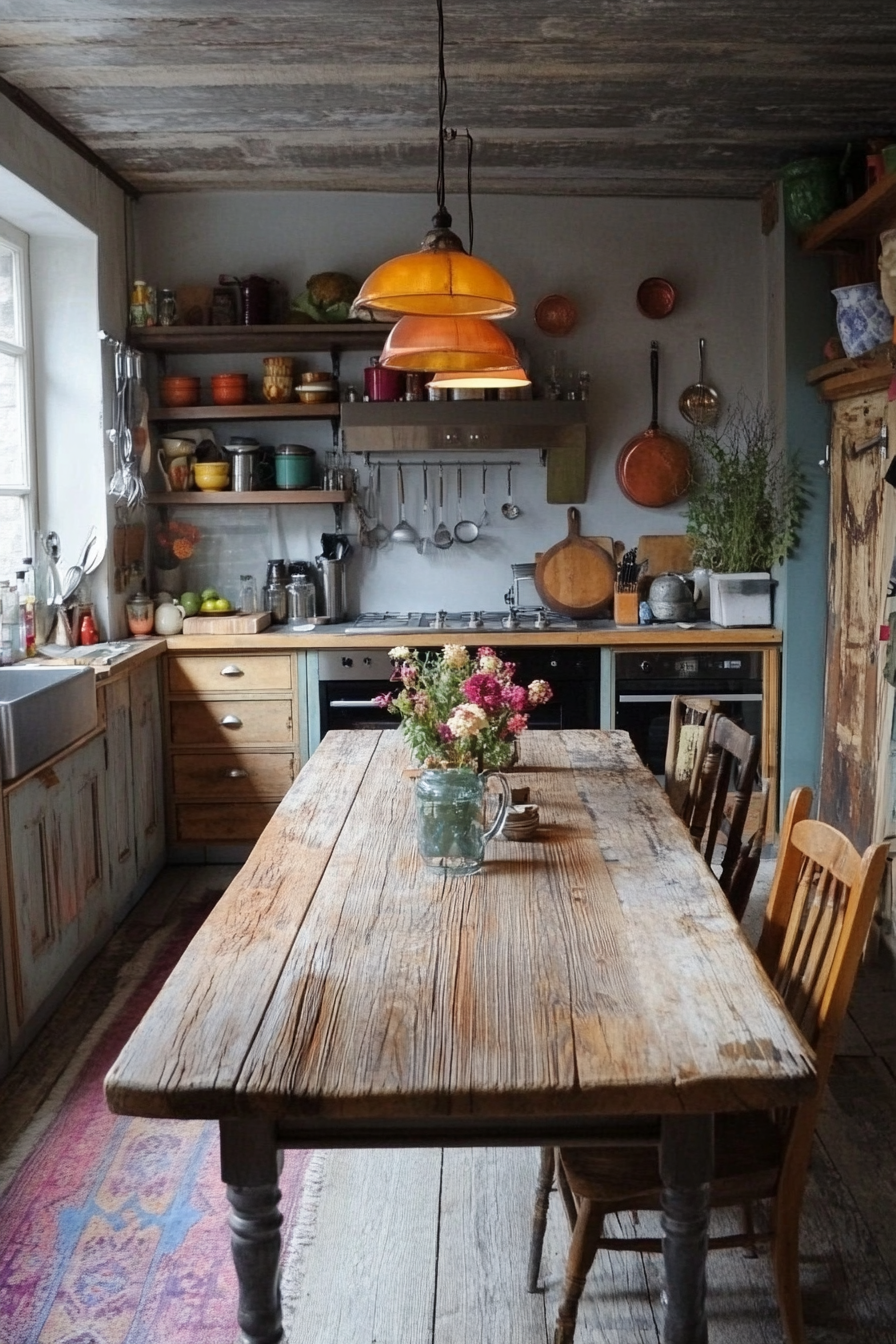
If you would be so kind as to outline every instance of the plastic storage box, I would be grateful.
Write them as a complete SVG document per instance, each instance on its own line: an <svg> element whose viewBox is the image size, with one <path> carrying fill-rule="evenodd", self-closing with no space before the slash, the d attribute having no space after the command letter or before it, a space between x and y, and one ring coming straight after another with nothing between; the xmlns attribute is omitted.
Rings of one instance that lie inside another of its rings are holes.
<svg viewBox="0 0 896 1344"><path fill-rule="evenodd" d="M725 627L765 626L771 625L771 580L769 574L762 572L755 573L711 574L709 578L710 592L710 618L712 622Z"/></svg>

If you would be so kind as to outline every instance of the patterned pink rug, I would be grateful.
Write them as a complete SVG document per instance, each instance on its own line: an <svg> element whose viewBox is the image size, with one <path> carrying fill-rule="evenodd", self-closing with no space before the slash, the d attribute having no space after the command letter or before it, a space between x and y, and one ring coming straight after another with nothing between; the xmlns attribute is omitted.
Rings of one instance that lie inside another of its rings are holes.
<svg viewBox="0 0 896 1344"><path fill-rule="evenodd" d="M233 1344L236 1334L237 1285L230 1254L225 1191L218 1169L217 1127L214 1123L158 1121L116 1117L107 1111L102 1090L103 1077L202 920L193 916L188 927L152 950L151 966L134 966L136 980L120 989L95 1033L19 1144L14 1173L0 1196L0 1344ZM289 1152L281 1179L284 1245L301 1208L309 1153Z"/></svg>

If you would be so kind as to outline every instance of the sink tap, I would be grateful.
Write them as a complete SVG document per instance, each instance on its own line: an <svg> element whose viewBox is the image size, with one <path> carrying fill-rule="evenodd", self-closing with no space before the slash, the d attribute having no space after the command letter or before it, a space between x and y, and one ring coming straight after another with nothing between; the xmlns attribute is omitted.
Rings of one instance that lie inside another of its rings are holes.
<svg viewBox="0 0 896 1344"><path fill-rule="evenodd" d="M481 629L483 626L482 611L471 611L470 614L468 624L468 628L473 629Z"/></svg>
<svg viewBox="0 0 896 1344"><path fill-rule="evenodd" d="M509 604L508 614L503 618L501 623L504 628L510 630L519 629L520 625L517 608Z"/></svg>
<svg viewBox="0 0 896 1344"><path fill-rule="evenodd" d="M550 628L550 619L544 607L537 608L534 621L534 628L538 630L545 630Z"/></svg>

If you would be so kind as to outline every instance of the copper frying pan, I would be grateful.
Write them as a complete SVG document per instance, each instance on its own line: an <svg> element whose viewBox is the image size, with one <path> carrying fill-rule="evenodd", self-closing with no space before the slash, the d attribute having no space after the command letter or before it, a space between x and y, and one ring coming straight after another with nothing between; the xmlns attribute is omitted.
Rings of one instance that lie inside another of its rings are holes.
<svg viewBox="0 0 896 1344"><path fill-rule="evenodd" d="M658 422L658 389L659 349L657 341L651 341L650 364L652 399L652 418L647 430L629 440L622 448L617 459L616 474L621 491L634 503L647 507L662 507L674 502L685 494L691 482L691 461L688 446L683 440L660 429Z"/></svg>

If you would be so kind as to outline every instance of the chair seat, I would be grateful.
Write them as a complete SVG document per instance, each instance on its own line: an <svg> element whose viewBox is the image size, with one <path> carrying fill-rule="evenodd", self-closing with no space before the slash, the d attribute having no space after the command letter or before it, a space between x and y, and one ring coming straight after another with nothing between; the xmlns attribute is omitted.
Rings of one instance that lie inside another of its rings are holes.
<svg viewBox="0 0 896 1344"><path fill-rule="evenodd" d="M717 1114L715 1128L715 1172L711 1192L711 1204L718 1207L774 1194L785 1139L772 1117L766 1112ZM655 1144L642 1147L603 1145L578 1148L561 1148L560 1157L569 1185L577 1197L591 1199L609 1213L617 1209L660 1209L660 1182L658 1164L659 1126Z"/></svg>

